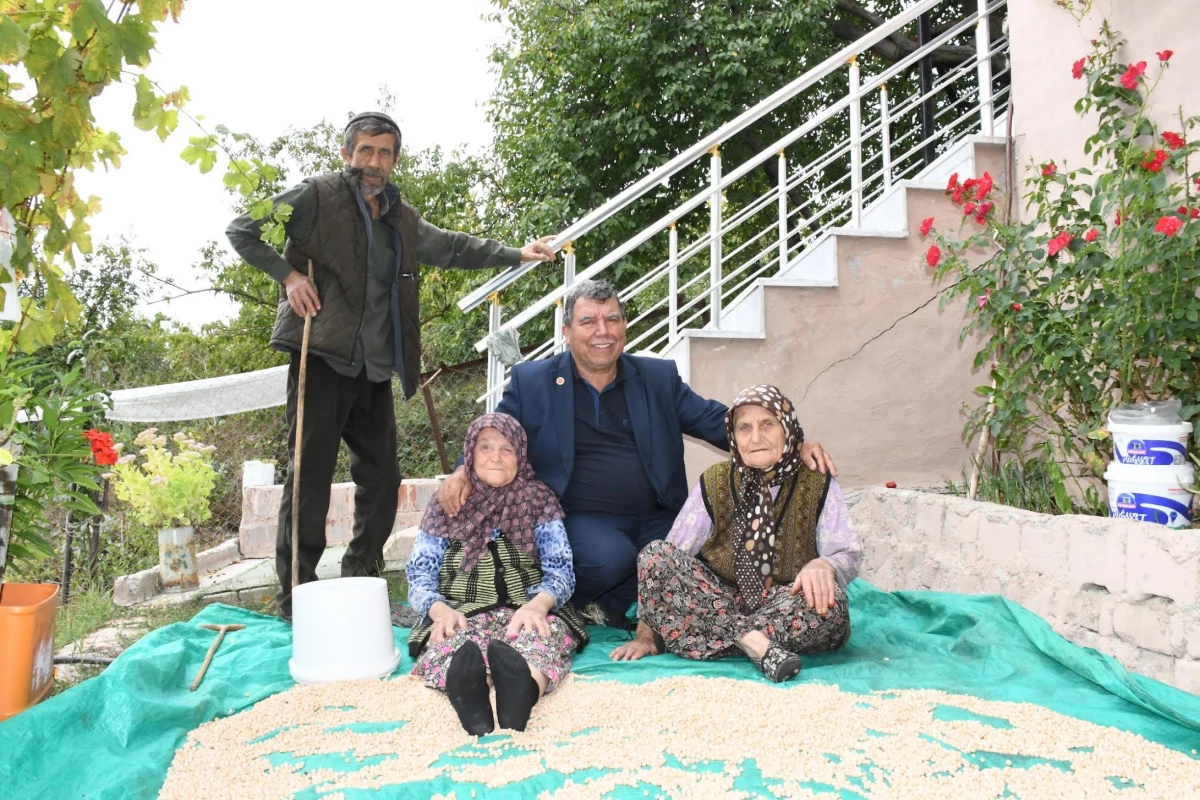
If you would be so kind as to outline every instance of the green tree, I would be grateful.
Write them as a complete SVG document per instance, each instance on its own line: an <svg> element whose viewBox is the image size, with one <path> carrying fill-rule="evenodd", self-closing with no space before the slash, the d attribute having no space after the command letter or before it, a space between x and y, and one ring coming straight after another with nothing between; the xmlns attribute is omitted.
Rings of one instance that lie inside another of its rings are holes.
<svg viewBox="0 0 1200 800"><path fill-rule="evenodd" d="M503 177L493 199L508 228L524 236L562 229L762 99L902 10L908 4L895 0L859 3L848 0L755 0L682 4L673 0L498 0L496 18L506 31L492 55L498 80L488 116L495 130L494 151ZM576 243L581 269L707 185L707 159L703 158ZM721 148L726 169L738 165L846 94L848 72L841 69L724 143ZM788 150L789 166L807 164L836 149L850 137L845 113L819 128ZM860 60L864 76L875 75L917 49L915 25L882 41ZM777 184L777 161L769 158L758 171L728 190L726 217ZM614 267L611 277L622 286L666 258L666 238L660 236ZM788 194L791 209L849 173L849 156L829 161ZM559 280L552 270L538 270L504 295L505 306L512 309L534 300ZM932 61L939 74L974 54L973 29L934 51ZM975 2L946 2L931 13L934 33L944 32L977 10ZM915 66L888 84L895 98L913 96L919 77ZM703 212L680 222L680 242L696 239L707 220ZM892 120L894 141L920 124L916 113ZM953 86L934 97L939 110L959 99ZM877 99L867 98L863 120L878 119ZM992 19L993 35L1000 35L1000 14ZM728 252L739 241L726 239Z"/></svg>
<svg viewBox="0 0 1200 800"><path fill-rule="evenodd" d="M80 196L73 185L76 169L117 168L124 150L118 136L96 127L91 101L114 82L128 83L136 90L133 111L136 126L165 138L176 125L178 109L187 98L186 89L160 93L144 74L130 72L128 68L145 68L150 63L157 25L169 16L177 21L184 0L139 0L105 4L99 0L56 2L49 0L0 0L0 207L10 209L17 221L12 268L34 288L22 301L22 317L16 324L0 328L0 350L10 353L15 346L29 352L52 341L57 331L77 317L81 309L62 270L91 249L88 219L100 209L99 198ZM8 270L0 269L0 285L13 279Z"/></svg>

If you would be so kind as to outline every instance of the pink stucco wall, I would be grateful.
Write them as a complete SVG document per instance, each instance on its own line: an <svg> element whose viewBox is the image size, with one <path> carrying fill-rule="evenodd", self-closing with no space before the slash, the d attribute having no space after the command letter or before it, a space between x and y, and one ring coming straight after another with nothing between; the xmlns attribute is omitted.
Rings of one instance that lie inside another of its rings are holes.
<svg viewBox="0 0 1200 800"><path fill-rule="evenodd" d="M1156 52L1167 48L1175 52L1152 99L1151 116L1160 124L1178 131L1178 111L1181 105L1187 115L1200 114L1200 84L1195 77L1200 69L1200 5L1194 0L1097 0L1088 16L1080 23L1051 0L1010 0L1014 150L1018 169L1027 178L1030 163L1039 165L1053 158L1059 167L1091 167L1091 159L1082 151L1086 137L1096 129L1093 121L1078 117L1073 106L1083 93L1083 82L1072 79L1071 64L1086 54L1104 18L1128 41L1122 51L1123 61L1148 63L1147 77L1153 80L1159 67Z"/></svg>

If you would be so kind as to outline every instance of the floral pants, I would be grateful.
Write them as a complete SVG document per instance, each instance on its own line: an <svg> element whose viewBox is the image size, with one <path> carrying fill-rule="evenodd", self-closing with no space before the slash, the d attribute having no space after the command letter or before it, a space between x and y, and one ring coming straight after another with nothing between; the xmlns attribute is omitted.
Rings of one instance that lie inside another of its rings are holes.
<svg viewBox="0 0 1200 800"><path fill-rule="evenodd" d="M447 671L455 652L468 641L474 642L482 652L486 665L489 640L493 638L507 643L523 657L531 667L543 673L548 678L547 695L570 670L576 643L566 624L551 613L546 618L551 632L549 637L533 632L523 631L514 639L507 639L506 630L514 614L514 609L503 607L475 615L467 618L468 629L440 642L427 644L415 664L412 673L422 678L428 687L444 690Z"/></svg>
<svg viewBox="0 0 1200 800"><path fill-rule="evenodd" d="M735 588L720 578L698 558L688 555L665 541L655 541L642 550L638 558L638 616L659 634L670 652L681 657L699 660L717 659L740 652L735 643L748 633L757 630L782 647L796 653L814 652L841 648L851 636L847 596L839 586L835 590L836 605L823 616L808 608L802 594L790 595L787 586L771 586L763 605L752 611L746 610Z"/></svg>

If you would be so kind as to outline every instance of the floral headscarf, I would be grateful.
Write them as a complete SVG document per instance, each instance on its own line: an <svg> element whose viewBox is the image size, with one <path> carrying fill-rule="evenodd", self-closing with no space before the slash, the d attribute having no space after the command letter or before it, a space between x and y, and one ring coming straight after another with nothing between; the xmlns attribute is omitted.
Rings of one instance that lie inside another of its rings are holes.
<svg viewBox="0 0 1200 800"><path fill-rule="evenodd" d="M800 447L803 442L803 431L796 419L794 405L777 387L769 385L758 385L742 390L727 411L726 426L739 487L734 503L732 538L735 547L734 570L737 585L744 602L753 609L761 604L772 569L775 546L775 512L770 488L781 484L801 469ZM761 406L775 416L782 426L785 438L783 454L773 466L765 470L747 466L737 448L735 432L735 419L738 408L751 405Z"/></svg>
<svg viewBox="0 0 1200 800"><path fill-rule="evenodd" d="M463 542L464 552L461 567L464 571L472 570L486 551L493 530L498 528L508 541L521 549L534 560L538 560L535 529L540 524L565 517L557 498L547 485L537 480L527 458L527 435L518 421L508 414L489 413L476 418L468 428L464 446L464 459L472 484L472 492L456 517L449 516L442 507L436 494L429 502L420 527L428 535ZM474 450L480 435L485 428L492 428L503 434L517 452L517 474L513 481L502 487L492 487L479 480L474 471Z"/></svg>

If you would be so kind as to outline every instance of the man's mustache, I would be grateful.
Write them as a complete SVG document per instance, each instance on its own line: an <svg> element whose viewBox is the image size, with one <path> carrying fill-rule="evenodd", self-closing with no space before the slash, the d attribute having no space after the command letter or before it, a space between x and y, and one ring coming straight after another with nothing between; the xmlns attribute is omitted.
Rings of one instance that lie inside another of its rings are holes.
<svg viewBox="0 0 1200 800"><path fill-rule="evenodd" d="M387 174L386 172L377 168L370 167L360 168L356 168L350 167L348 171L350 175L356 178L366 175L371 177L386 178Z"/></svg>

